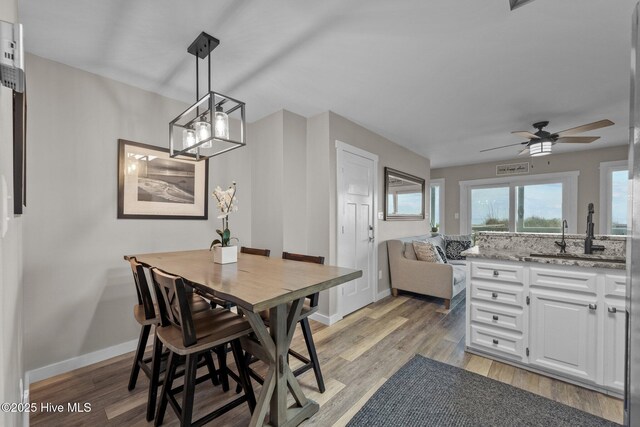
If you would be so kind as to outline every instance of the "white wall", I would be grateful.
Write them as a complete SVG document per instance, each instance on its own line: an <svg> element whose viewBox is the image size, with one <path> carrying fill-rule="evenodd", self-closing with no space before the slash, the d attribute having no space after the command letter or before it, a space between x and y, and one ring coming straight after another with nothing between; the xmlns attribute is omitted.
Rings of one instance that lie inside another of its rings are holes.
<svg viewBox="0 0 640 427"><path fill-rule="evenodd" d="M25 309L29 314L25 324L25 361L27 369L33 369L136 339L140 330L132 316L132 307L136 300L130 269L122 257L126 254L204 248L208 248L220 224L209 193L209 220L117 220L117 138L166 147L168 143L168 122L187 107L182 103L92 74L38 57L29 55L26 62L29 70L28 171L28 207L24 216L24 261ZM238 187L239 212L230 217L231 232L244 244L251 244L251 164L249 150L242 148L210 160L209 188L219 185L224 188L236 179Z"/></svg>
<svg viewBox="0 0 640 427"><path fill-rule="evenodd" d="M306 118L285 110L281 110L249 124L248 131L252 161L252 204L254 208L252 219L252 245L257 248L269 248L272 256L280 257L283 251L307 253L306 212Z"/></svg>
<svg viewBox="0 0 640 427"><path fill-rule="evenodd" d="M283 177L283 249L288 252L301 253L308 253L307 225L308 221L306 200L308 196L307 189L307 144L306 140L307 128L307 120L303 117L285 110L283 114L283 156L284 160Z"/></svg>
<svg viewBox="0 0 640 427"><path fill-rule="evenodd" d="M283 207L282 203L283 195L283 111L281 110L248 125L248 139L253 142L250 147L252 154L251 158L252 174L252 204L254 211L251 222L252 226L252 233L251 240L253 247L270 249L273 256L279 256L283 249Z"/></svg>
<svg viewBox="0 0 640 427"><path fill-rule="evenodd" d="M23 236L22 217L13 215L13 199L8 199L9 214L8 232L3 239L0 233L0 372L0 402L21 403L21 382L24 375L23 352L23 292L22 269L23 256L22 252ZM12 103L13 95L11 89L0 86L0 176L6 180L8 195L13 194L13 111ZM13 0L0 2L0 21L17 22L17 2ZM8 413L0 411L0 425L9 427L22 425L22 415L18 413Z"/></svg>

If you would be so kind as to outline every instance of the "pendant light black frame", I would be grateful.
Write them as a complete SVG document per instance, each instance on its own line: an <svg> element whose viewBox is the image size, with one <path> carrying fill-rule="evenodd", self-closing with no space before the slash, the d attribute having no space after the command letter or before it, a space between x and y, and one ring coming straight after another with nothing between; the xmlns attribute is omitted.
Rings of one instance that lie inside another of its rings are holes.
<svg viewBox="0 0 640 427"><path fill-rule="evenodd" d="M216 156L246 145L246 126L245 103L223 94L211 90L211 53L221 42L217 39L203 31L186 50L194 56L196 60L196 102L169 123L170 157L179 159L200 161ZM216 109L220 109L230 117L232 113L240 114L240 136L238 140L215 137L214 118ZM188 147L177 148L174 134L185 129L192 129L192 125L197 121L203 119L209 123L211 131L211 136ZM208 83L207 93L199 99L199 67L201 59L207 59ZM216 142L224 145L219 149L202 147L210 141L213 146Z"/></svg>

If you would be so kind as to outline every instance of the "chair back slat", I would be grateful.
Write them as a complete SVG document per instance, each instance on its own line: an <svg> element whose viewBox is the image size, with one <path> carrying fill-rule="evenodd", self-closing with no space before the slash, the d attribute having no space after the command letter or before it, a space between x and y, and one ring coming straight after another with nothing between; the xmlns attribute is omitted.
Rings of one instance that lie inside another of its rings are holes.
<svg viewBox="0 0 640 427"><path fill-rule="evenodd" d="M182 333L183 343L187 348L197 343L195 328L190 307L187 298L187 293L185 289L185 283L181 277L168 274L156 268L152 268L151 270L156 292L160 314L161 326L166 327L171 325L180 329Z"/></svg>
<svg viewBox="0 0 640 427"><path fill-rule="evenodd" d="M154 319L157 315L155 312L154 303L145 273L144 267L133 258L130 258L130 263L134 279L138 301L138 304L142 304L144 311L146 320Z"/></svg>
<svg viewBox="0 0 640 427"><path fill-rule="evenodd" d="M284 259L303 262L313 263L320 264L324 264L325 258L322 256L315 256L286 252L282 252L282 258ZM319 293L315 293L307 297L310 301L310 307L317 307L319 300Z"/></svg>
<svg viewBox="0 0 640 427"><path fill-rule="evenodd" d="M254 255L261 255L267 257L271 256L270 255L270 249L262 249L246 247L242 246L240 252L242 253Z"/></svg>

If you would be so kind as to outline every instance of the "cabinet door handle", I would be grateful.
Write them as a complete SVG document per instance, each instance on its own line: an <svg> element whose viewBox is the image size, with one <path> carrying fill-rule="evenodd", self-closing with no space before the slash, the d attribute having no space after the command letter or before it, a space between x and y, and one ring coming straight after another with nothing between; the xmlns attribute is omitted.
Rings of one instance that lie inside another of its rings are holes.
<svg viewBox="0 0 640 427"><path fill-rule="evenodd" d="M498 321L499 317L498 315L493 315L493 319L494 321Z"/></svg>
<svg viewBox="0 0 640 427"><path fill-rule="evenodd" d="M617 308L615 307L609 306L608 308L608 312L613 314L617 313Z"/></svg>
<svg viewBox="0 0 640 427"><path fill-rule="evenodd" d="M498 270L494 270L493 272L493 276L496 277L500 276L499 275L499 271Z"/></svg>
<svg viewBox="0 0 640 427"><path fill-rule="evenodd" d="M496 292L492 292L492 298L498 298L498 293Z"/></svg>
<svg viewBox="0 0 640 427"><path fill-rule="evenodd" d="M589 304L588 307L591 310L596 310L597 308L597 304Z"/></svg>
<svg viewBox="0 0 640 427"><path fill-rule="evenodd" d="M497 339L493 339L493 344L497 345L499 344L499 340Z"/></svg>

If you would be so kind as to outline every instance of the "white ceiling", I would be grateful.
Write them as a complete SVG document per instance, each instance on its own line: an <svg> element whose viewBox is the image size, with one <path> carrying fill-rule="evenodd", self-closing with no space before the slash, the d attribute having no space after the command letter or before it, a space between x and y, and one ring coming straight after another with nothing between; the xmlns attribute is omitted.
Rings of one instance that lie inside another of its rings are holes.
<svg viewBox="0 0 640 427"><path fill-rule="evenodd" d="M555 146L557 151L626 144L628 135L631 17L636 0L537 0L510 13L507 0L325 0L321 1L251 0L20 0L19 7L28 52L190 103L195 98L194 59L185 49L203 29L221 40L221 45L213 52L213 89L245 101L250 122L282 108L307 116L331 110L430 158L434 167L513 158L519 147L482 153L478 150L518 142L510 130L530 130L534 121L551 120L548 130L557 131L605 118L615 121L617 125L590 133L603 138L586 146Z"/></svg>

